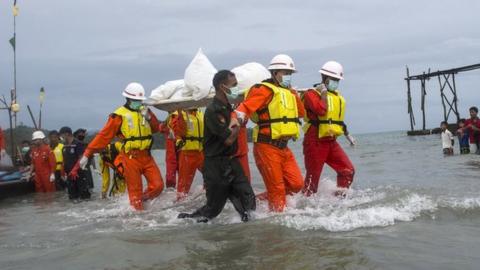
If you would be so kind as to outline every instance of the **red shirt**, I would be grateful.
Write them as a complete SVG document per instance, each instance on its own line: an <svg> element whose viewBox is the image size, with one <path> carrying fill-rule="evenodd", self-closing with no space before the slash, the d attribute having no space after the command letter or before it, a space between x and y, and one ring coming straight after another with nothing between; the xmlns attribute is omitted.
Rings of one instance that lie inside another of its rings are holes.
<svg viewBox="0 0 480 270"><path fill-rule="evenodd" d="M36 146L32 148L31 153L31 161L34 168L35 174L42 175L49 175L54 172L56 165L55 155L51 149L47 144L43 144L40 146Z"/></svg>
<svg viewBox="0 0 480 270"><path fill-rule="evenodd" d="M85 156L89 158L94 154L92 153L100 152L111 142L114 137L124 138L120 131L122 123L122 117L115 114L111 114L106 124L102 129L89 144L87 148L84 153L84 157ZM159 122L155 115L149 110L148 112L150 116L149 124L150 124L153 133L159 132Z"/></svg>
<svg viewBox="0 0 480 270"><path fill-rule="evenodd" d="M316 119L320 116L324 116L327 112L327 106L324 100L322 100L320 95L315 89L311 89L304 93L304 103L305 109L308 119ZM318 126L311 125L307 131L305 135L305 140L315 140L319 139L318 136ZM332 139L330 138L324 138L327 139Z"/></svg>
<svg viewBox="0 0 480 270"><path fill-rule="evenodd" d="M468 130L470 143L475 143L475 139L479 139L479 135L475 136L474 132L476 132L470 127L466 127L468 126L471 125L477 127L479 130L480 128L480 119L478 118L474 119L470 118L465 120L465 126L466 126L464 129ZM476 137L478 138L475 138Z"/></svg>

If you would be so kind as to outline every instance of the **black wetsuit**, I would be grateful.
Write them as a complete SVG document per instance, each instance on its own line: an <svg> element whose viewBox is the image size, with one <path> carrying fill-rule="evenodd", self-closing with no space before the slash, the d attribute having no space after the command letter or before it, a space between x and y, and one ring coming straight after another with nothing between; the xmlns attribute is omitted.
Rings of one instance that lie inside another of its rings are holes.
<svg viewBox="0 0 480 270"><path fill-rule="evenodd" d="M231 201L237 212L241 215L242 221L248 221L250 211L255 210L256 205L254 192L238 160L234 156L238 148L236 140L232 145L225 145L225 140L230 136L231 132L228 126L230 122L230 115L233 110L230 104L225 104L215 97L211 104L207 107L204 118L205 127L204 136L204 153L205 157L203 174L206 191L207 203L192 214L181 213L178 218L183 218L187 217L194 218L199 217L198 221L207 221L217 216L223 209L228 198Z"/></svg>
<svg viewBox="0 0 480 270"><path fill-rule="evenodd" d="M91 195L89 189L88 182L86 176L86 170L79 169L78 172L79 177L75 180L70 177L67 178L67 187L70 200L71 199L77 199L79 198L84 199L88 199ZM85 149L85 145L80 140L74 139L71 144L65 144L63 149L64 169L68 176L75 165L82 156Z"/></svg>

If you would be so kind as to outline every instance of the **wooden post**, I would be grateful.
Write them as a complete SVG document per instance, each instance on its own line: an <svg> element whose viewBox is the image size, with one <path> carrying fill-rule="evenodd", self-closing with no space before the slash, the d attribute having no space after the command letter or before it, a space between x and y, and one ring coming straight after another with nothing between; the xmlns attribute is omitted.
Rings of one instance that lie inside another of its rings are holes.
<svg viewBox="0 0 480 270"><path fill-rule="evenodd" d="M443 108L444 116L444 121L447 121L447 114L445 102L445 97L443 89L444 91L445 83L442 87L442 84L440 75L438 75L438 79L440 86L440 91L442 104Z"/></svg>
<svg viewBox="0 0 480 270"><path fill-rule="evenodd" d="M407 79L407 97L408 107L407 109L409 114L411 130L412 132L414 129L414 121L412 103L411 92L411 88L409 75L409 71L408 67L406 67Z"/></svg>
<svg viewBox="0 0 480 270"><path fill-rule="evenodd" d="M460 114L459 116L457 101L458 101L457 96L456 88L455 77L455 73L452 73L453 89L453 93L454 97L453 98L453 102L455 110L455 114L457 119L457 124L460 119Z"/></svg>
<svg viewBox="0 0 480 270"><path fill-rule="evenodd" d="M425 78L422 78L421 81L421 107L423 120L422 118L422 130L426 130L426 124L425 107L425 98L426 94L425 85Z"/></svg>

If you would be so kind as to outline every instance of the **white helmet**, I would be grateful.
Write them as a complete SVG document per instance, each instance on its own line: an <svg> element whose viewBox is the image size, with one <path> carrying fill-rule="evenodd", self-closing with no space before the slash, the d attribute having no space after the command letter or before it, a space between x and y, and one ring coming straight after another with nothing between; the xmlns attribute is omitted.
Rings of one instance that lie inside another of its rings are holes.
<svg viewBox="0 0 480 270"><path fill-rule="evenodd" d="M32 136L32 140L43 139L45 139L45 134L41 131L37 131L33 132Z"/></svg>
<svg viewBox="0 0 480 270"><path fill-rule="evenodd" d="M291 57L287 55L283 54L279 54L275 56L274 56L271 61L269 67L268 65L268 70L290 70L294 72L296 72L295 65Z"/></svg>
<svg viewBox="0 0 480 270"><path fill-rule="evenodd" d="M335 61L329 61L324 64L319 72L324 75L342 80L343 80L343 69L342 65Z"/></svg>
<svg viewBox="0 0 480 270"><path fill-rule="evenodd" d="M140 83L132 82L133 83L129 83L125 89L122 94L124 97L129 98L135 100L144 100L146 99L145 95L145 91L143 87Z"/></svg>

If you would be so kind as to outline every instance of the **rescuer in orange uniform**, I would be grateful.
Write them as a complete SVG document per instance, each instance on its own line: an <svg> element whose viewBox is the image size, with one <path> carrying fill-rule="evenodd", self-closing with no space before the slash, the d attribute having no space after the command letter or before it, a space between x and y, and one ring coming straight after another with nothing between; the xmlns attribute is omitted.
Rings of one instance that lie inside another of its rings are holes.
<svg viewBox="0 0 480 270"><path fill-rule="evenodd" d="M246 95L246 99L237 107L234 114L238 119L238 123L243 124L249 117L256 125L253 132L255 161L266 186L269 206L272 211L283 211L286 204L286 195L299 192L303 186L303 178L294 156L287 145L289 140L296 139L300 136L300 118L304 116L304 107L299 97L291 87L291 76L296 70L292 59L288 55L280 54L273 58L268 68L272 77L252 87ZM239 124L232 121L231 125Z"/></svg>
<svg viewBox="0 0 480 270"><path fill-rule="evenodd" d="M322 78L322 83L318 85L316 89L311 89L306 92L304 96L305 107L307 114L305 126L305 136L303 144L303 149L305 160L306 173L305 182L303 193L308 196L317 192L320 176L325 162L337 172L337 185L340 189L335 192L336 196L345 197L345 189L350 187L353 180L354 172L354 168L350 160L336 140L340 135L346 135L351 144L354 145L354 140L346 131L346 127L344 120L346 104L345 100L338 90L339 81L343 79L343 67L338 63L334 61L329 61L323 65L320 71Z"/></svg>
<svg viewBox="0 0 480 270"><path fill-rule="evenodd" d="M35 131L32 136L32 142L34 146L31 152L31 156L32 164L30 172L35 174L34 180L36 192L52 192L56 191L55 184L55 176L54 174L56 165L55 156L49 145L45 143L45 134L41 131Z"/></svg>
<svg viewBox="0 0 480 270"><path fill-rule="evenodd" d="M175 188L177 183L177 176L178 166L176 145L176 141L174 133L172 129L172 119L176 117L176 115L169 113L168 117L164 122L160 124L159 129L164 134L165 140L165 153L166 175L166 188Z"/></svg>
<svg viewBox="0 0 480 270"><path fill-rule="evenodd" d="M123 144L121 151L118 155L114 162L119 171L124 177L127 184L127 188L131 205L137 210L144 210L143 202L156 197L163 191L163 182L160 171L151 155L150 151L152 144L152 133L158 132L159 122L153 113L148 109L143 107L142 101L146 99L144 89L142 85L138 83L130 83L123 92L122 96L126 97L127 101L125 105L120 107L109 117L108 121L104 127L96 136L88 146L83 156L76 166L76 170L83 168L87 165L88 159L96 152L102 151L112 140L116 135L120 138ZM147 189L143 192L142 175L144 175L148 183Z"/></svg>
<svg viewBox="0 0 480 270"><path fill-rule="evenodd" d="M172 122L174 132L177 139L176 146L178 150L178 163L179 173L177 189L177 200L181 200L187 196L190 190L195 174L197 170L202 171L204 159L203 150L204 118L203 113L197 109L192 109L185 111L178 111L174 113L176 116Z"/></svg>

